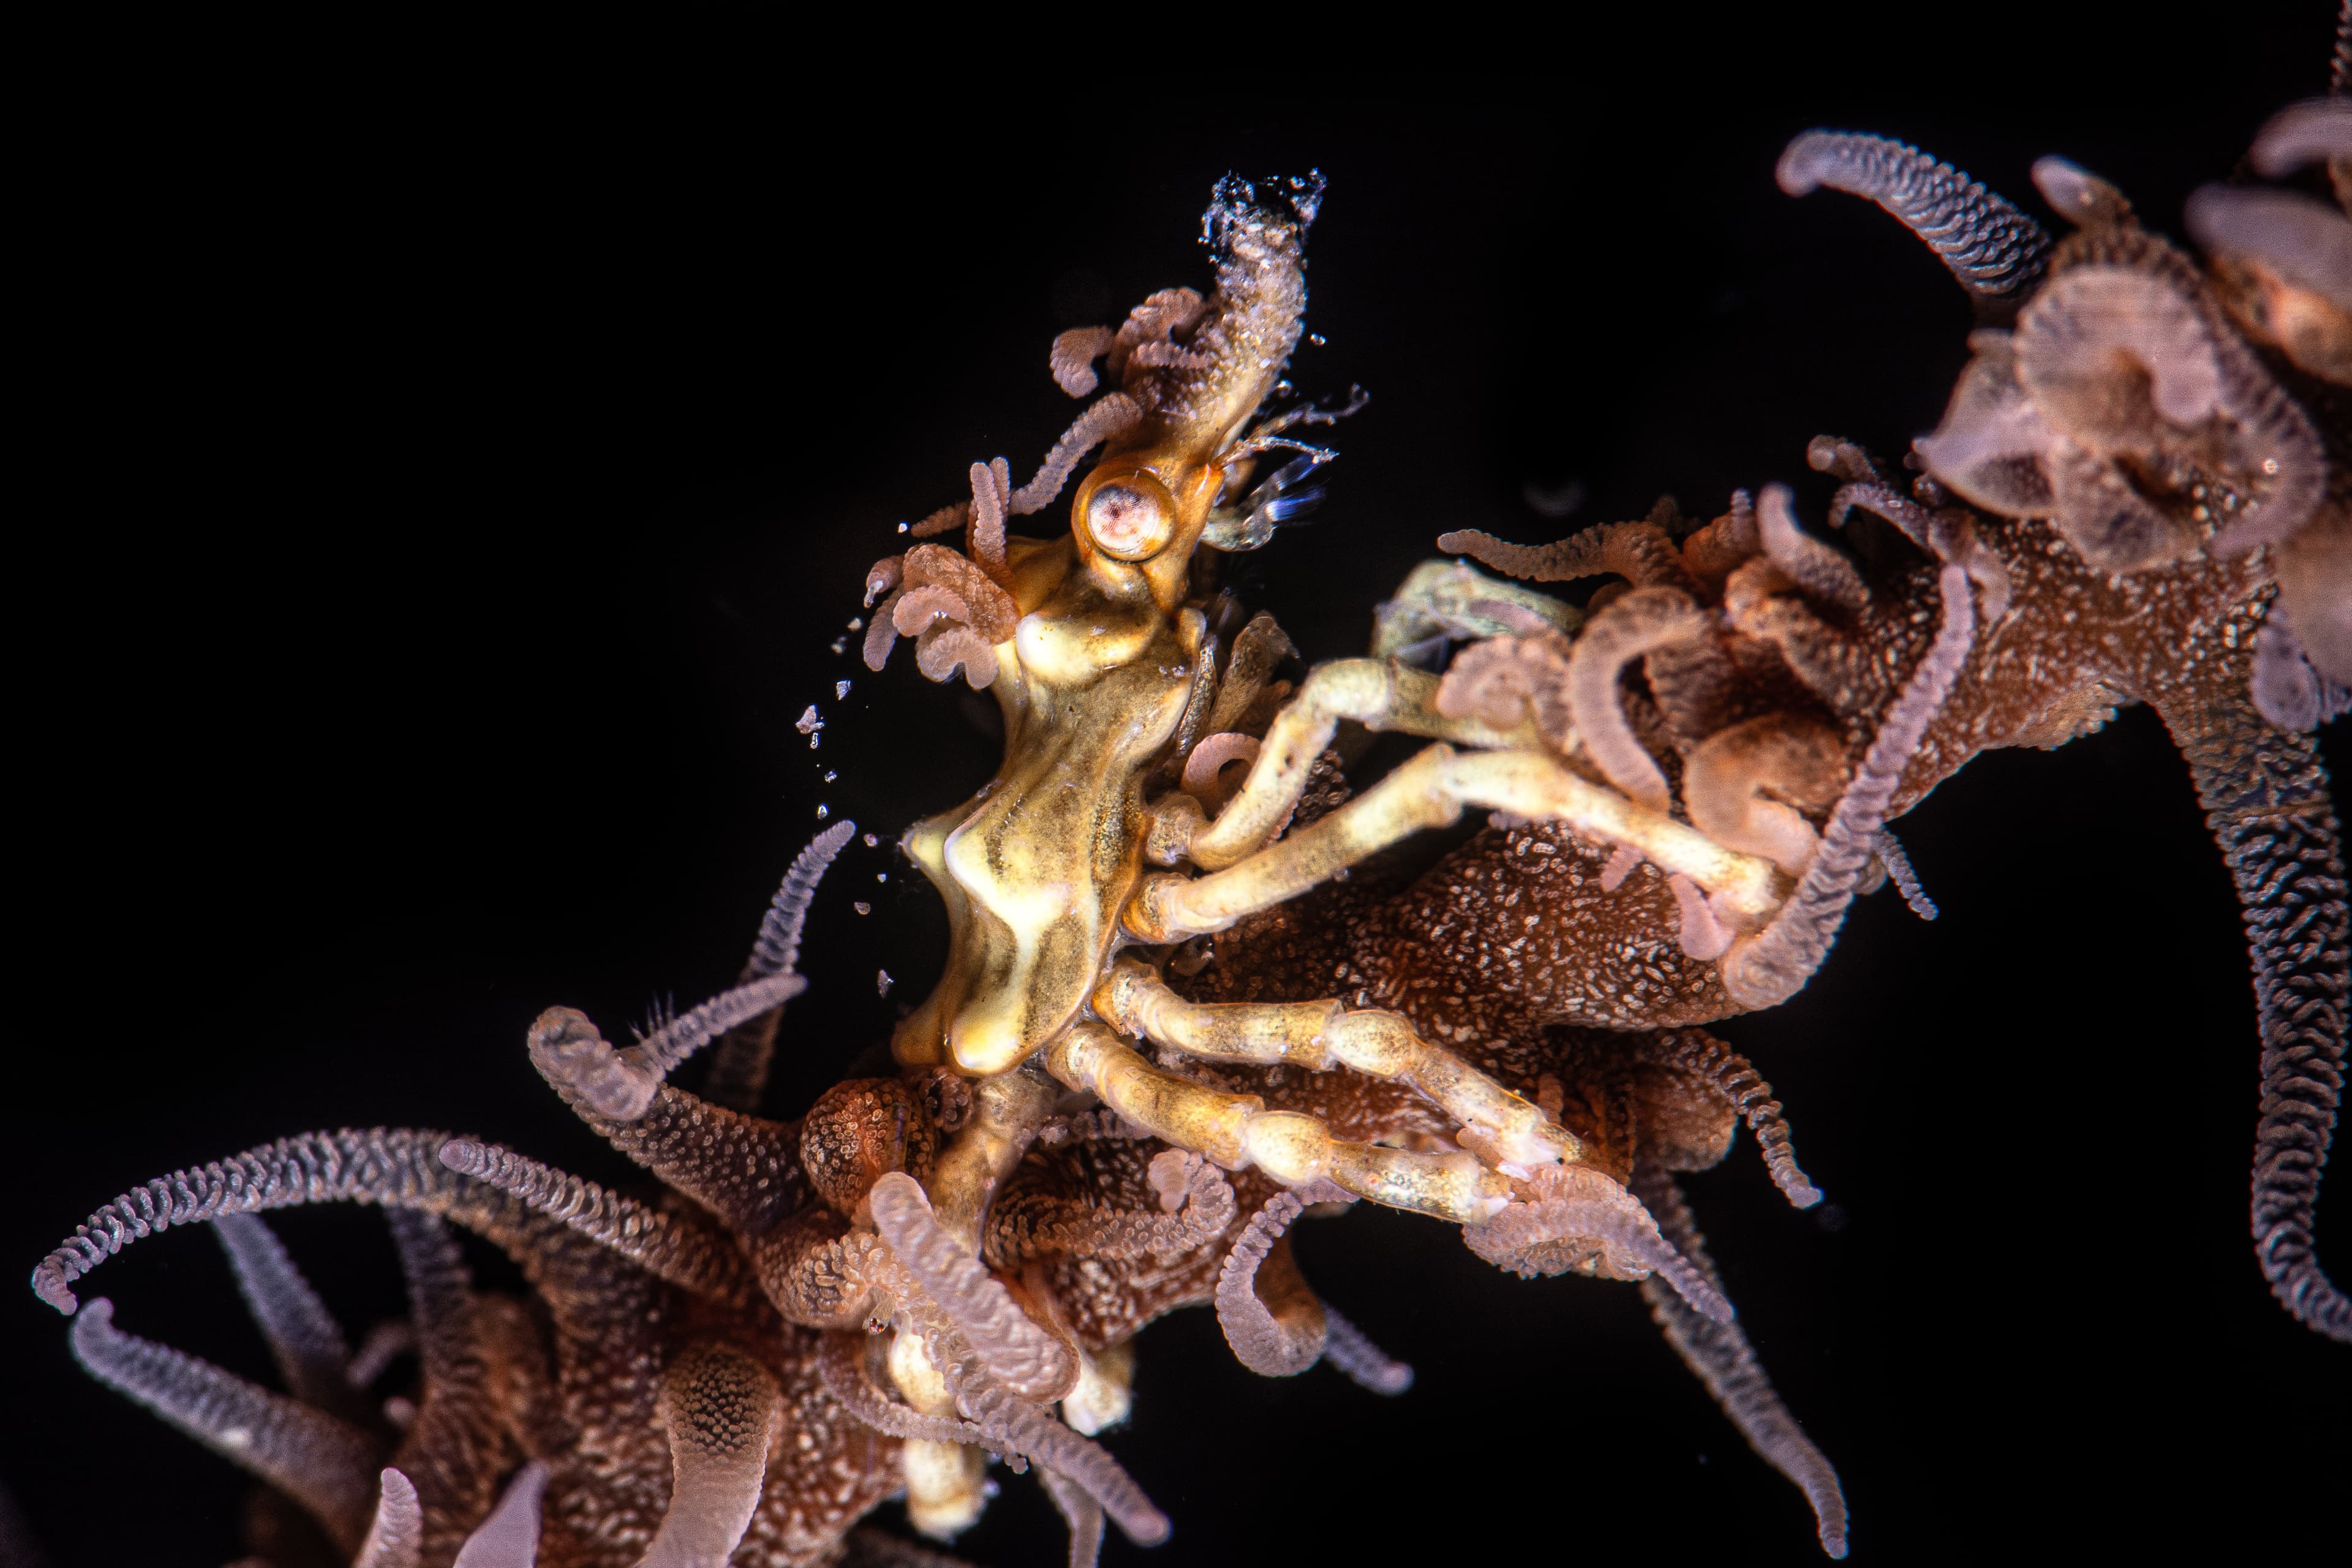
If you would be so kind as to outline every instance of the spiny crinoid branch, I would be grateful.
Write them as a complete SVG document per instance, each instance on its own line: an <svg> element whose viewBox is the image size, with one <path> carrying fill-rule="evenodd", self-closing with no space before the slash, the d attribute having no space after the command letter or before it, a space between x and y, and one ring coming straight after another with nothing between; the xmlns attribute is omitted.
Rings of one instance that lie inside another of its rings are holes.
<svg viewBox="0 0 2352 1568"><path fill-rule="evenodd" d="M1735 1322L1709 1319L1692 1310L1682 1297L1654 1278L1643 1281L1643 1292L1665 1335L1757 1452L1802 1489L1815 1512L1822 1548L1832 1559L1847 1554L1847 1511L1836 1470L1787 1412L1740 1328ZM1633 1187L1677 1252L1712 1283L1719 1283L1703 1238L1675 1183L1665 1172L1637 1165Z"/></svg>
<svg viewBox="0 0 2352 1568"><path fill-rule="evenodd" d="M541 1223L504 1194L444 1168L436 1155L451 1135L435 1131L377 1128L299 1135L150 1182L103 1205L35 1268L32 1283L37 1296L68 1315L77 1308L71 1284L133 1240L176 1226L212 1221L221 1215L317 1203L352 1201L440 1212L522 1257L529 1253Z"/></svg>
<svg viewBox="0 0 2352 1568"><path fill-rule="evenodd" d="M1279 1313L1258 1297L1255 1280L1268 1255L1306 1205L1299 1194L1286 1189L1275 1193L1250 1220L1223 1263L1214 1297L1220 1326L1236 1358L1253 1372L1266 1377L1287 1377L1305 1372L1322 1356L1327 1343L1328 1321L1321 1305L1307 1291L1289 1291Z"/></svg>
<svg viewBox="0 0 2352 1568"><path fill-rule="evenodd" d="M1922 921L1932 921L1938 919L1940 911L1925 889L1902 845L1892 832L1882 828L1875 837L1874 848L1882 864L1910 910Z"/></svg>
<svg viewBox="0 0 2352 1568"><path fill-rule="evenodd" d="M820 1376L829 1393L860 1423L887 1436L907 1439L989 1447L990 1436L972 1423L923 1414L885 1396L869 1377L865 1363L863 1330L824 1334L819 1349L817 1363ZM1017 1474L1026 1468L1026 1458L1017 1453L1006 1452L1000 1455Z"/></svg>
<svg viewBox="0 0 2352 1568"><path fill-rule="evenodd" d="M1791 1144L1790 1129L1769 1085L1746 1058L1723 1041L1701 1030L1674 1030L1651 1037L1644 1049L1652 1060L1693 1073L1712 1085L1747 1121L1771 1178L1794 1207L1808 1208L1819 1203L1823 1195L1798 1165Z"/></svg>
<svg viewBox="0 0 2352 1568"><path fill-rule="evenodd" d="M100 1297L78 1316L70 1341L76 1357L91 1375L155 1412L182 1431L298 1500L347 1552L358 1546L370 1514L372 1483L382 1457L374 1439L334 1417L246 1382L205 1362L114 1329L112 1303Z"/></svg>
<svg viewBox="0 0 2352 1568"><path fill-rule="evenodd" d="M250 1215L228 1215L217 1221L215 1231L227 1256L238 1285L289 1393L304 1404L329 1411L355 1406L349 1373L353 1359L345 1334L294 1264L289 1253L265 1222Z"/></svg>
<svg viewBox="0 0 2352 1568"><path fill-rule="evenodd" d="M1001 1285L939 1226L919 1184L903 1173L891 1172L877 1180L868 1197L876 1225L900 1261L978 1352L991 1372L1019 1395L1041 1399L1059 1397L1076 1378L1076 1362L1070 1349L1028 1319Z"/></svg>
<svg viewBox="0 0 2352 1568"><path fill-rule="evenodd" d="M846 819L819 834L794 858L772 902L738 984L749 983L772 974L796 972L801 936L811 904L824 872L856 832L856 823ZM743 1111L756 1110L766 1088L781 1011L774 1009L726 1030L714 1051L702 1097L716 1104Z"/></svg>
<svg viewBox="0 0 2352 1568"><path fill-rule="evenodd" d="M1781 190L1794 196L1825 186L1874 200L1927 244L1964 288L1995 317L2010 310L2032 289L2047 266L2052 243L2040 226L2004 199L1916 148L1881 136L1816 130L1799 135L1784 151L1776 172Z"/></svg>
<svg viewBox="0 0 2352 1568"><path fill-rule="evenodd" d="M1774 1005L1793 994L1823 962L1861 880L1895 791L1927 730L1948 696L1973 645L1975 625L1968 574L1958 565L1947 565L1938 574L1944 616L1936 638L1903 689L1831 816L1813 860L1781 910L1762 931L1735 942L1722 963L1723 982L1735 999L1752 1009Z"/></svg>
<svg viewBox="0 0 2352 1568"><path fill-rule="evenodd" d="M1169 1536L1171 1522L1106 1450L1062 1425L1038 1405L1022 1399L992 1381L968 1348L963 1357L950 1357L940 1370L963 1411L988 1434L992 1445L1008 1445L1037 1464L1066 1476L1087 1490L1129 1539L1139 1545L1155 1545Z"/></svg>

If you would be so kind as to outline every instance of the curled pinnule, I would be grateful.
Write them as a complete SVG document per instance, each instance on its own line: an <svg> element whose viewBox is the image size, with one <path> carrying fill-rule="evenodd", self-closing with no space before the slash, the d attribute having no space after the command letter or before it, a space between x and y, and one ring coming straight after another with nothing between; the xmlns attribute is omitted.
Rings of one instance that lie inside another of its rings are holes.
<svg viewBox="0 0 2352 1568"><path fill-rule="evenodd" d="M2216 412L2222 396L2217 344L2199 306L2164 279L2133 268L2099 265L2073 268L2049 281L2020 320L2013 344L2018 382L2046 422L2074 442L2101 457L2137 451L2152 444L2156 417L2183 430L2200 425Z"/></svg>
<svg viewBox="0 0 2352 1568"><path fill-rule="evenodd" d="M1969 339L1975 355L1960 375L1937 430L1915 442L1915 448L1932 478L1970 503L2010 517L2038 518L2052 516L2055 502L2043 458L2063 444L2018 383L2011 333L1981 330Z"/></svg>
<svg viewBox="0 0 2352 1568"><path fill-rule="evenodd" d="M1837 731L1822 720L1800 714L1774 713L1750 720L1707 737L1685 761L1683 800L1693 825L1720 845L1767 858L1791 875L1801 874L1818 844L1818 835L1797 806L1822 810L1833 803L1845 777L1843 741Z"/></svg>
<svg viewBox="0 0 2352 1568"><path fill-rule="evenodd" d="M1575 732L1589 756L1614 785L1644 808L1664 813L1671 802L1663 771L1633 734L1622 706L1619 683L1623 666L1654 648L1695 638L1704 631L1706 620L1687 595L1672 588L1652 586L1631 590L1588 620L1570 651L1565 695Z"/></svg>
<svg viewBox="0 0 2352 1568"><path fill-rule="evenodd" d="M1435 700L1438 713L1449 718L1474 718L1499 729L1512 729L1531 716L1539 732L1554 746L1565 750L1577 731L1567 698L1571 644L1558 633L1547 630L1528 636L1490 637L1469 645L1453 661L1440 682Z"/></svg>
<svg viewBox="0 0 2352 1568"><path fill-rule="evenodd" d="M934 621L942 618L968 624L973 613L961 598L949 589L934 583L906 590L894 597L891 622L901 636L918 636L929 628Z"/></svg>
<svg viewBox="0 0 2352 1568"><path fill-rule="evenodd" d="M977 563L949 547L927 543L910 549L904 557L904 589L908 593L921 587L944 587L967 607L968 614L961 617L992 645L1010 640L1020 616L1014 599Z"/></svg>
<svg viewBox="0 0 2352 1568"><path fill-rule="evenodd" d="M1232 794L1220 778L1223 770L1234 763L1255 763L1261 749L1261 741L1244 734L1226 731L1207 735L1196 743L1187 757L1179 787L1185 794L1195 796L1213 816Z"/></svg>
<svg viewBox="0 0 2352 1568"><path fill-rule="evenodd" d="M2301 100L2276 112L2257 134L2248 153L2248 162L2263 178L2279 179L2314 163L2330 163L2352 158L2352 98L2331 96Z"/></svg>
<svg viewBox="0 0 2352 1568"><path fill-rule="evenodd" d="M1158 290L1134 308L1113 335L1104 366L1111 376L1124 376L1135 350L1147 342L1169 341L1175 333L1190 331L1208 313L1208 305L1200 293L1190 288L1179 287Z"/></svg>
<svg viewBox="0 0 2352 1568"><path fill-rule="evenodd" d="M1767 485L1759 498L1758 527L1765 554L1811 600L1856 615L1867 606L1868 592L1853 563L1829 544L1806 533L1795 521L1792 491L1783 484Z"/></svg>
<svg viewBox="0 0 2352 1568"><path fill-rule="evenodd" d="M1000 668L993 647L969 626L950 623L933 625L917 640L917 668L928 679L942 683L953 678L960 667L969 686L975 690L985 689L995 681Z"/></svg>
<svg viewBox="0 0 2352 1568"><path fill-rule="evenodd" d="M1049 351L1049 369L1057 385L1071 398L1084 397L1094 391L1098 382L1091 363L1109 352L1116 336L1115 329L1104 327L1073 328L1057 335Z"/></svg>
<svg viewBox="0 0 2352 1568"><path fill-rule="evenodd" d="M1530 1201L1514 1201L1489 1221L1463 1226L1465 1243L1483 1259L1526 1278L1570 1272L1622 1280L1637 1280L1654 1273L1664 1279L1693 1310L1715 1322L1729 1322L1735 1314L1719 1289L1667 1243L1652 1216L1632 1194L1597 1170L1571 1166L1546 1175L1542 1191Z"/></svg>

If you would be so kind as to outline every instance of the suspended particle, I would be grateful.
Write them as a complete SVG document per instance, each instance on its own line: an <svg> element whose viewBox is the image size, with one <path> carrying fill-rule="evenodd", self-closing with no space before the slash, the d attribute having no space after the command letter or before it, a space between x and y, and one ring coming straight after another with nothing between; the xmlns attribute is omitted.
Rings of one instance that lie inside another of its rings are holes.
<svg viewBox="0 0 2352 1568"><path fill-rule="evenodd" d="M877 971L877 994L886 999L893 984L893 979L885 969Z"/></svg>
<svg viewBox="0 0 2352 1568"><path fill-rule="evenodd" d="M829 808L826 805L821 804L816 808L816 816L821 820L826 817L829 813Z"/></svg>
<svg viewBox="0 0 2352 1568"><path fill-rule="evenodd" d="M837 778L837 773L828 770L824 776L824 782L835 782Z"/></svg>
<svg viewBox="0 0 2352 1568"><path fill-rule="evenodd" d="M830 646L830 651L836 656L842 655L845 650L846 638L835 638Z"/></svg>
<svg viewBox="0 0 2352 1568"><path fill-rule="evenodd" d="M853 905L855 911L862 916L870 914L872 907L870 903L864 901L856 901Z"/></svg>
<svg viewBox="0 0 2352 1568"><path fill-rule="evenodd" d="M815 705L812 702L795 722L794 728L802 734L813 736L824 726L824 721L819 716Z"/></svg>
<svg viewBox="0 0 2352 1568"><path fill-rule="evenodd" d="M878 841L876 834L868 833L863 836L863 843L869 847L877 847Z"/></svg>
<svg viewBox="0 0 2352 1568"><path fill-rule="evenodd" d="M842 679L835 682L836 700L845 699L851 688L852 682L847 679Z"/></svg>

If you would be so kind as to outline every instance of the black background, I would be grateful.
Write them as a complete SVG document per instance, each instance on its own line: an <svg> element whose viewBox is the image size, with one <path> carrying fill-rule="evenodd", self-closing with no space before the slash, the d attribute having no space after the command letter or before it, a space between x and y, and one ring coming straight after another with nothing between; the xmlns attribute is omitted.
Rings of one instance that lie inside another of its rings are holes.
<svg viewBox="0 0 2352 1568"><path fill-rule="evenodd" d="M379 1122L463 1128L607 1181L628 1174L535 1079L521 1033L546 1005L581 1005L610 1032L730 983L772 885L826 805L885 837L845 855L820 898L770 1110L794 1114L936 973L945 922L887 841L988 775L993 753L952 692L827 651L898 523L956 498L968 463L1003 452L1021 479L1074 411L1045 374L1050 336L1205 273L1192 236L1216 174L1325 169L1301 389L1375 397L1339 435L1331 505L1243 566L1239 581L1318 659L1360 649L1372 607L1451 526L1529 539L1785 479L1817 521L1828 487L1801 457L1819 430L1895 450L1934 422L1965 353L1968 309L1933 259L1865 203L1780 195L1770 171L1787 136L1821 122L1916 139L2031 208L2030 161L2059 151L2116 180L2163 227L2276 106L2324 86L2328 5L2231 6L2187 29L2145 7L2043 5L1994 21L1808 13L1738 27L1667 7L1581 36L1428 37L1507 74L1354 76L1310 37L1238 40L1205 22L1078 67L882 75L739 18L530 37L259 37L91 41L53 62L77 84L31 141L16 230L25 391L7 595L16 824L1 1256L23 1268L128 1184L303 1129ZM1781 1394L1845 1478L1857 1562L2150 1551L2210 1538L2244 1553L2352 1539L2342 1508L2352 1363L2273 1304L2245 1236L2255 1037L2233 898L2161 728L2143 710L2064 752L1979 759L1902 825L1942 921L1866 900L1815 984L1780 1012L1724 1026L1773 1079L1832 1209L1788 1211L1743 1144L1689 1190ZM1301 1261L1325 1294L1421 1373L1408 1397L1382 1403L1323 1371L1272 1384L1234 1365L1206 1313L1164 1321L1143 1339L1137 1420L1112 1445L1177 1523L1156 1564L1526 1552L1818 1562L1801 1497L1748 1452L1622 1287L1500 1276L1434 1223L1363 1212L1301 1233ZM62 1321L25 1292L0 1296L0 1472L59 1563L216 1564L235 1555L238 1477L72 1366ZM90 1281L124 1326L265 1377L268 1364L209 1237L174 1233L140 1244ZM272 1219L353 1328L397 1310L398 1281L379 1218L338 1207ZM1014 1479L960 1550L987 1564L1059 1561L1060 1525L1027 1480ZM1578 479L1589 499L1568 525L1537 517L1520 489ZM2336 1278L2352 1276L2341 1181L2320 1228ZM830 718L814 753L791 725L812 700Z"/></svg>

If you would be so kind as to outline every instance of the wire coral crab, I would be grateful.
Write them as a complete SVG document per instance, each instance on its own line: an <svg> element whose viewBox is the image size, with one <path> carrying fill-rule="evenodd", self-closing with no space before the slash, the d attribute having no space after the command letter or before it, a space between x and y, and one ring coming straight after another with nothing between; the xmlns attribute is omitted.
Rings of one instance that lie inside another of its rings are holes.
<svg viewBox="0 0 2352 1568"><path fill-rule="evenodd" d="M1981 745L2057 743L2134 696L2216 714L2213 777L2236 782L2266 567L2168 558L2134 570L2204 572L2126 668L2033 617L2087 605L2125 624L2148 605L2063 554L2070 522L1988 523L1833 440L1808 455L1849 487L1840 500L1913 534L1918 556L1867 571L1803 529L1778 488L1696 530L1671 510L1532 557L1475 537L1450 545L1538 579L1605 573L1628 584L1579 610L1453 567L1418 578L1384 616L1377 658L1323 668L1279 691L1280 631L1184 583L1195 550L1254 546L1297 511L1322 454L1258 416L1295 335L1311 185L1263 203L1236 184L1211 209L1221 276L1212 297L1155 296L1122 328L1065 335L1049 363L1064 389L1087 394L1097 358L1118 382L1020 491L1000 464L974 466L971 498L923 526L964 532L965 552L924 543L875 570L875 663L906 635L925 674L994 689L1007 715L1006 768L978 798L907 837L956 917L949 978L900 1026L893 1073L842 1083L793 1124L754 1114L810 887L852 829L832 828L787 879L740 988L616 1051L582 1014L554 1009L530 1032L530 1059L585 1121L660 1178L664 1194L642 1204L477 1139L391 1131L301 1137L126 1194L42 1266L49 1300L131 1236L214 1217L284 1366L289 1399L121 1334L93 1301L74 1330L87 1364L293 1494L341 1549L367 1563L809 1561L897 1549L847 1532L881 1497L903 1491L918 1525L950 1535L986 1501L985 1453L1036 1472L1088 1556L1107 1518L1144 1542L1167 1522L1092 1436L1124 1413L1132 1336L1171 1307L1210 1303L1244 1364L1282 1374L1325 1360L1380 1393L1409 1378L1305 1284L1284 1234L1306 1208L1366 1198L1454 1221L1481 1257L1518 1271L1637 1278L1670 1335L1760 1450L1804 1487L1832 1551L1845 1533L1836 1476L1773 1396L1729 1311L1671 1173L1713 1163L1745 1120L1784 1194L1813 1202L1768 1088L1700 1024L1799 988L1874 867L1909 886L1885 823ZM2328 1053L2328 836L2306 747L2284 795L2229 822L2242 858L2291 909L2264 1022L2285 1015L2273 1258L2289 1304L2325 1321L2328 1297L2294 1211ZM425 1396L392 1413L353 1405L354 1355L250 1210L332 1197L385 1204L411 1279ZM2184 408L2218 458L2187 481L2259 521L2291 511L2294 421L2259 383ZM1383 888L1368 851L1472 804L1506 815L1408 889ZM1352 799L1335 768L1343 721L1429 733L1444 743ZM488 1235L522 1262L544 1319L467 1286L434 1215ZM1063 539L1013 540L1006 518L1042 510L1098 443ZM2285 686L2327 702L2326 645L2307 636ZM2137 480L2166 431L2085 450ZM1442 676L1389 658L1433 641L1470 643ZM710 1047L713 1074L699 1098L665 1081L691 1051ZM1998 460L2081 463L2052 433ZM1987 671L2027 644L2028 679L1999 691ZM2263 731L2256 760L2294 752Z"/></svg>

